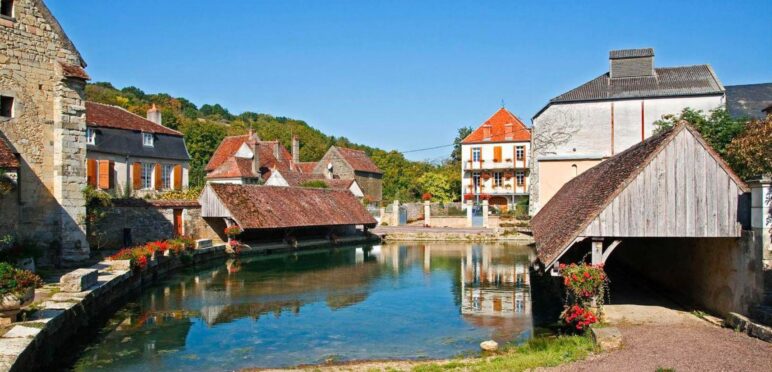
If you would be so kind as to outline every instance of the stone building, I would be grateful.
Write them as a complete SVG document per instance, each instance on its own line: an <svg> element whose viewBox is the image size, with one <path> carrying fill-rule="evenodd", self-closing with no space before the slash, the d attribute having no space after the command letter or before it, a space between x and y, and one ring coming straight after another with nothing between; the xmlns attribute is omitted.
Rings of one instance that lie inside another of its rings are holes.
<svg viewBox="0 0 772 372"><path fill-rule="evenodd" d="M188 187L189 157L182 133L163 126L160 111L154 106L147 112L147 119L130 112L120 107L91 102L86 102L87 183L94 187L121 196L139 196L166 190L180 190Z"/></svg>
<svg viewBox="0 0 772 372"><path fill-rule="evenodd" d="M527 180L530 161L529 157L531 136L530 129L525 126L520 119L504 108L501 108L492 116L466 137L461 143L462 151L462 168L461 191L464 201L480 202L484 199L488 199L490 204L502 210L506 210L513 206L518 199L528 197L528 184Z"/></svg>
<svg viewBox="0 0 772 372"><path fill-rule="evenodd" d="M0 20L0 134L12 153L18 153L18 182L15 206L8 208L4 199L0 220L16 219L17 231L21 234L31 236L48 251L47 259L65 264L88 258L89 252L83 221L85 210L82 190L86 183L86 151L85 134L86 128L84 95L85 83L89 78L84 69L86 63L44 3L39 0L2 1Z"/></svg>
<svg viewBox="0 0 772 372"><path fill-rule="evenodd" d="M289 171L294 171L298 169L294 164L292 155L277 141L262 141L256 134L252 134L225 137L211 157L205 169L207 173L206 179L208 183L253 184L263 182L269 178L274 170Z"/></svg>
<svg viewBox="0 0 772 372"><path fill-rule="evenodd" d="M327 179L340 179L349 180L354 179L362 190L369 203L378 204L382 201L382 172L363 151L340 147L332 146L313 169L313 173L320 174L324 174Z"/></svg>
<svg viewBox="0 0 772 372"><path fill-rule="evenodd" d="M530 211L533 215L569 180L608 158L651 136L655 130L654 122L669 114L678 114L686 107L707 112L725 105L725 90L710 65L701 65L655 68L653 48L644 49L614 50L609 53L609 71L581 85L550 100L533 118L532 133L532 161L530 184Z"/></svg>
<svg viewBox="0 0 772 372"><path fill-rule="evenodd" d="M284 171L274 170L269 178L265 182L266 186L300 187L304 187L308 182L320 182L327 186L325 188L333 189L346 190L350 191L353 195L361 200L365 196L355 179L343 180L345 179L330 179L321 174L309 173L304 173L296 171Z"/></svg>

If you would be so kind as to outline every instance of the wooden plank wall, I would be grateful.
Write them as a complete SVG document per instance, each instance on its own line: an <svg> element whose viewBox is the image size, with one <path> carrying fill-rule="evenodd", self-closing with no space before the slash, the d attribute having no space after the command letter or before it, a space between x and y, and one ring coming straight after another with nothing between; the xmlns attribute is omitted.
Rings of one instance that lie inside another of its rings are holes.
<svg viewBox="0 0 772 372"><path fill-rule="evenodd" d="M233 217L229 211L223 204L211 188L207 186L204 189L199 198L199 203L201 206L201 217Z"/></svg>
<svg viewBox="0 0 772 372"><path fill-rule="evenodd" d="M739 187L719 164L688 130L683 130L652 161L586 228L581 236L628 237L740 237L741 229L737 214L739 197L742 193Z"/></svg>

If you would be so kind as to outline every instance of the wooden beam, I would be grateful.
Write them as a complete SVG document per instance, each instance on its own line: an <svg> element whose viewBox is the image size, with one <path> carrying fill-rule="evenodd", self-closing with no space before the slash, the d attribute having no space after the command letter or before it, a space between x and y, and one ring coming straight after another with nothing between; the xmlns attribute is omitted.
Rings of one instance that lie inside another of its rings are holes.
<svg viewBox="0 0 772 372"><path fill-rule="evenodd" d="M609 256L613 251L622 241L620 240L614 240L605 250L602 255L602 261L604 264L607 260Z"/></svg>
<svg viewBox="0 0 772 372"><path fill-rule="evenodd" d="M591 264L596 265L602 263L603 257L603 238L593 237L592 241L591 260Z"/></svg>

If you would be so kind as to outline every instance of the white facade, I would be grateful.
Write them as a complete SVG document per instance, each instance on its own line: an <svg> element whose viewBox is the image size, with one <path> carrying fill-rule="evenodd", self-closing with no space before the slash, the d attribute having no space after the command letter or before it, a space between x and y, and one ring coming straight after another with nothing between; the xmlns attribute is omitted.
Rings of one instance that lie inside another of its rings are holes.
<svg viewBox="0 0 772 372"><path fill-rule="evenodd" d="M531 157L535 159L531 170L530 211L533 215L552 197L559 187L576 175L577 162L600 161L622 151L652 135L655 130L654 122L661 119L666 115L678 114L686 107L707 112L723 106L725 102L725 95L712 95L659 98L629 99L551 104L533 119L532 134L534 146ZM550 162L549 172L539 172L543 162ZM582 165L578 165L578 169L587 169ZM540 183L540 178L546 181Z"/></svg>
<svg viewBox="0 0 772 372"><path fill-rule="evenodd" d="M136 190L132 185L134 177L132 166L135 163L147 164L151 167L155 167L156 165L173 167L178 165L181 166L181 175L182 179L181 183L182 189L187 189L189 184L189 165L187 161L182 161L148 158L130 157L94 152L88 153L88 160L103 161L113 161L112 174L110 177L112 183L110 188L119 194L124 193L128 188L136 196L141 197L147 194L151 194L159 192L153 187L156 183L156 176L155 171L150 172L149 188L143 187ZM175 181L173 171L170 171L169 178L166 187L162 187L161 191L166 191L174 189ZM97 165L95 171L95 178L99 180L100 167Z"/></svg>
<svg viewBox="0 0 772 372"><path fill-rule="evenodd" d="M528 195L529 184L528 177L528 170L530 163L531 144L526 141L501 142L462 144L462 167L461 192L465 200L476 201L478 195L485 195L490 196L492 205L501 205L495 201L505 199L508 206L514 203L516 197ZM495 155L497 151L501 151L501 156L497 159Z"/></svg>

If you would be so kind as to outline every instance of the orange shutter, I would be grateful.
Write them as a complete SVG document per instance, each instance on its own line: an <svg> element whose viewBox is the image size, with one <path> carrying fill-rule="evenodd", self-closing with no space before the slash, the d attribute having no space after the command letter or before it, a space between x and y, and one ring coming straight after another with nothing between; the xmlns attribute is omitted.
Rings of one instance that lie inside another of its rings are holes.
<svg viewBox="0 0 772 372"><path fill-rule="evenodd" d="M97 185L96 172L97 174L97 161L93 159L87 159L87 184L91 186L96 187Z"/></svg>
<svg viewBox="0 0 772 372"><path fill-rule="evenodd" d="M141 169L141 163L137 162L136 162L132 164L132 181L133 189L135 190L139 190L142 188L141 175L142 170Z"/></svg>
<svg viewBox="0 0 772 372"><path fill-rule="evenodd" d="M182 188L182 166L180 165L175 165L174 168L173 172L174 184L174 189L177 190L181 190Z"/></svg>
<svg viewBox="0 0 772 372"><path fill-rule="evenodd" d="M494 162L501 162L502 154L502 147L500 146L495 146L494 149Z"/></svg>
<svg viewBox="0 0 772 372"><path fill-rule="evenodd" d="M162 168L161 164L155 164L154 174L155 182L154 181L156 190L161 190L163 186L162 173Z"/></svg>
<svg viewBox="0 0 772 372"><path fill-rule="evenodd" d="M99 160L98 183L98 187L101 189L110 189L110 175L111 171L110 166L110 160Z"/></svg>

